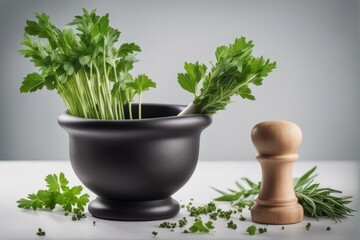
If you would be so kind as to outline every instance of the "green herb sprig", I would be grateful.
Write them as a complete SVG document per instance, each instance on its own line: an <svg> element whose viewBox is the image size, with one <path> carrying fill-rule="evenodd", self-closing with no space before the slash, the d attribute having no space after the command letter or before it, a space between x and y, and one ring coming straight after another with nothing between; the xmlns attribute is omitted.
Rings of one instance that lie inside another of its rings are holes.
<svg viewBox="0 0 360 240"><path fill-rule="evenodd" d="M221 46L217 48L215 53L216 59L216 63L211 65L209 72L206 65L198 63L189 63L185 62L185 73L178 73L178 81L181 87L194 95L193 103L180 114L182 115L195 113L212 115L218 111L225 109L226 105L230 103L232 96L237 95L245 99L255 100L255 98L251 93L249 86L251 84L258 86L262 84L263 78L267 76L272 70L276 68L276 63L262 57L255 57L252 55L253 45L252 41L247 41L244 36L235 40L234 43L227 46ZM199 92L201 83L202 86Z"/></svg>
<svg viewBox="0 0 360 240"><path fill-rule="evenodd" d="M44 13L36 13L36 21L27 20L26 24L24 38L21 44L25 47L19 51L25 58L29 58L38 69L38 72L30 73L25 77L20 89L21 92L34 92L45 87L49 90L56 90L66 105L68 112L72 115L86 118L120 120L126 118L124 106L128 104L129 118L133 118L131 105L135 95L139 95L139 118L141 118L141 100L142 92L157 86L148 76L142 74L135 78L130 73L136 60L135 54L141 52L141 48L134 43L124 43L118 47L116 44L121 33L109 25L109 15L99 16L94 9L90 14L85 8L82 15L77 17L62 30L53 25L49 16Z"/></svg>
<svg viewBox="0 0 360 240"><path fill-rule="evenodd" d="M75 216L75 220L79 220L85 216L82 212L89 201L89 194L81 194L82 190L83 190L82 186L68 187L68 181L63 173L58 174L60 175L52 174L46 175L45 181L47 184L47 190L39 190L35 193L29 194L27 198L23 198L17 201L19 208L29 209L33 209L35 211L38 209L47 209L52 210L58 205L62 206L66 216L70 212L74 211L73 219Z"/></svg>
<svg viewBox="0 0 360 240"><path fill-rule="evenodd" d="M295 179L294 187L295 193L298 199L299 203L303 206L305 215L311 217L318 218L324 216L331 218L332 220L339 221L350 216L352 212L355 212L355 210L350 208L345 205L351 203L352 196L339 196L343 192L338 190L330 188L322 188L319 183L314 183L314 178L318 175L314 173L317 167L314 167L298 179Z"/></svg>
<svg viewBox="0 0 360 240"><path fill-rule="evenodd" d="M336 222L351 216L351 213L357 211L346 206L347 204L351 203L352 196L339 196L342 192L338 190L330 188L321 188L319 184L314 182L314 178L318 175L314 173L317 167L315 166L298 179L294 179L294 190L300 204L303 206L305 215L313 218L326 217L330 218ZM212 188L222 195L214 200L221 201L233 202L233 206L246 207L252 208L251 207L254 203L255 199L259 192L261 183L255 183L246 178L242 178L242 181L246 183L246 188L239 182L235 182L239 190L230 189L227 192Z"/></svg>

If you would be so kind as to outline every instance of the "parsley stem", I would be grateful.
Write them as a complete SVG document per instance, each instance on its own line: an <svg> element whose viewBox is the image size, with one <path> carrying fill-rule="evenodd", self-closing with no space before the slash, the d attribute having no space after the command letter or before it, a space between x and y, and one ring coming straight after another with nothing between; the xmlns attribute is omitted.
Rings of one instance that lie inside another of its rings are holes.
<svg viewBox="0 0 360 240"><path fill-rule="evenodd" d="M141 119L142 117L141 107L141 103L142 99L141 101L142 95L140 92L139 97L138 112L138 116L139 114L138 118Z"/></svg>

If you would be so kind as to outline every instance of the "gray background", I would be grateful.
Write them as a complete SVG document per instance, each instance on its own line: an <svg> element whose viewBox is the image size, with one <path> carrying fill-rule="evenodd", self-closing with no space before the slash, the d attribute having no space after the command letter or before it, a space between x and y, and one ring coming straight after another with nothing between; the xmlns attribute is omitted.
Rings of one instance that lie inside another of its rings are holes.
<svg viewBox="0 0 360 240"><path fill-rule="evenodd" d="M17 53L27 19L33 19L35 11L48 13L56 25L62 27L80 13L82 6L90 10L96 8L99 14L109 13L111 24L122 32L121 42L137 42L144 51L138 55L141 61L136 65L134 73L146 73L157 82L158 87L144 95L144 101L151 102L188 104L193 97L179 87L176 79L177 73L182 71L184 61L198 61L206 63L214 59L214 50L218 45L231 43L236 37L244 35L255 42L255 55L260 54L277 61L278 67L264 82L264 86L252 88L256 98L254 102L240 100L217 114L212 125L202 135L200 160L230 160L253 159L256 153L250 139L250 131L257 122L275 119L286 119L298 123L303 130L304 140L299 151L302 159L317 160L357 159L360 142L359 73L359 4L357 0L255 1L74 1L13 1L0 1L0 159L6 160L17 159L68 159L68 141L66 132L57 125L57 116L66 109L55 92L43 91L31 94L20 94L19 89L22 79L26 74L35 70L30 62Z"/></svg>

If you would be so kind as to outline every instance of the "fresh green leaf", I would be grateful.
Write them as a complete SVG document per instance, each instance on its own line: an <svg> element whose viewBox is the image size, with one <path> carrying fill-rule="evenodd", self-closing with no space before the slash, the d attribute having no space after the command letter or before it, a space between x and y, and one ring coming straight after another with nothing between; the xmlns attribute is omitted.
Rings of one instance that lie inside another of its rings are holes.
<svg viewBox="0 0 360 240"><path fill-rule="evenodd" d="M104 15L106 16L101 17L98 24L99 30L102 34L106 34L109 30L109 14Z"/></svg>
<svg viewBox="0 0 360 240"><path fill-rule="evenodd" d="M314 180L314 179L317 175L318 174L314 175L313 174L316 170L317 166L315 166L311 169L298 179L297 178L294 184L294 188L297 189L301 188L303 186L307 185Z"/></svg>
<svg viewBox="0 0 360 240"><path fill-rule="evenodd" d="M91 197L87 194L85 194L81 195L78 199L77 204L76 202L77 208L78 208L82 210L84 210L84 208L87 204L89 201L89 197Z"/></svg>
<svg viewBox="0 0 360 240"><path fill-rule="evenodd" d="M89 63L91 59L91 57L89 56L82 56L79 58L79 62L81 65L85 65L89 64Z"/></svg>
<svg viewBox="0 0 360 240"><path fill-rule="evenodd" d="M198 219L196 219L194 224L189 228L189 231L193 233L209 233L209 229L203 224L202 220ZM207 224L211 227L212 227L212 224Z"/></svg>
<svg viewBox="0 0 360 240"><path fill-rule="evenodd" d="M217 61L221 61L225 59L223 58L226 58L228 53L228 47L224 46L219 46L216 50L215 54Z"/></svg>
<svg viewBox="0 0 360 240"><path fill-rule="evenodd" d="M49 75L45 77L45 86L46 86L48 90L52 90L56 89L57 85L57 79L55 75Z"/></svg>
<svg viewBox="0 0 360 240"><path fill-rule="evenodd" d="M187 73L179 73L178 76L178 81L181 87L186 90L194 94L196 98L198 85L204 76L206 72L207 68L205 65L200 65L197 61L195 64L189 63L186 62L184 68L186 72Z"/></svg>
<svg viewBox="0 0 360 240"><path fill-rule="evenodd" d="M30 35L35 35L35 36L39 34L41 30L40 29L39 24L38 26L37 22L28 20L26 22L25 32Z"/></svg>
<svg viewBox="0 0 360 240"><path fill-rule="evenodd" d="M28 209L32 208L35 212L38 208L42 208L43 207L43 203L36 194L29 194L27 199L22 198L16 202L19 203L18 207L21 208Z"/></svg>
<svg viewBox="0 0 360 240"><path fill-rule="evenodd" d="M59 196L59 192L55 191L52 192L47 190L39 190L36 195L37 195L38 199L42 201L44 209L45 208L47 208L51 210L54 209L57 203L57 197Z"/></svg>
<svg viewBox="0 0 360 240"><path fill-rule="evenodd" d="M238 192L234 194L222 194L224 195L213 200L218 201L234 201L239 199L243 194L243 192Z"/></svg>
<svg viewBox="0 0 360 240"><path fill-rule="evenodd" d="M29 92L34 92L43 88L45 84L45 80L42 76L37 73L33 73L29 74L25 77L21 87L20 90L20 92L24 93Z"/></svg>
<svg viewBox="0 0 360 240"><path fill-rule="evenodd" d="M129 54L133 54L135 52L141 52L141 48L137 45L134 43L125 43L121 45L118 52L120 56L125 57L129 55Z"/></svg>
<svg viewBox="0 0 360 240"><path fill-rule="evenodd" d="M50 174L46 176L45 181L47 184L48 190L51 192L60 192L60 186L58 176L55 174Z"/></svg>
<svg viewBox="0 0 360 240"><path fill-rule="evenodd" d="M67 63L65 64L64 65L64 69L66 72L68 76L69 74L69 76L73 74L74 72L74 68L71 64Z"/></svg>
<svg viewBox="0 0 360 240"><path fill-rule="evenodd" d="M149 77L144 74L141 74L136 77L134 81L129 83L128 86L132 88L136 93L140 95L141 94L145 91L149 90L149 88L154 88L156 87L156 83L152 81Z"/></svg>
<svg viewBox="0 0 360 240"><path fill-rule="evenodd" d="M68 190L63 192L58 198L58 203L62 206L65 211L69 211L70 212L72 211L72 207L76 205L78 203L78 199L77 195L81 194L82 188L81 186L75 186Z"/></svg>
<svg viewBox="0 0 360 240"><path fill-rule="evenodd" d="M61 172L59 175L59 184L62 191L66 191L69 190L68 183L69 183L64 174Z"/></svg>

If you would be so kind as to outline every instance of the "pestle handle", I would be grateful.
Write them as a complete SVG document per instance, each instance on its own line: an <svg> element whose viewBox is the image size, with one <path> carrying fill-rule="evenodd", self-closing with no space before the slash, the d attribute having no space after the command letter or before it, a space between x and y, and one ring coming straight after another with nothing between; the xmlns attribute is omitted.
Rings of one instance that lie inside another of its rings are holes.
<svg viewBox="0 0 360 240"><path fill-rule="evenodd" d="M196 105L192 102L188 105L187 106L187 107L182 110L177 116L182 116L186 115L195 114L196 112Z"/></svg>
<svg viewBox="0 0 360 240"><path fill-rule="evenodd" d="M268 121L257 124L253 129L251 135L252 140L259 154L256 159L261 163L262 175L262 182L259 194L255 204L251 209L252 221L265 224L289 224L299 222L303 220L303 208L298 202L294 190L292 172L293 166L298 157L296 151L300 145L302 140L302 133L300 128L294 123L282 120L280 121Z"/></svg>

